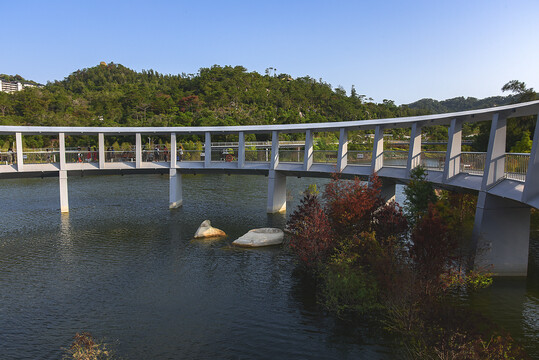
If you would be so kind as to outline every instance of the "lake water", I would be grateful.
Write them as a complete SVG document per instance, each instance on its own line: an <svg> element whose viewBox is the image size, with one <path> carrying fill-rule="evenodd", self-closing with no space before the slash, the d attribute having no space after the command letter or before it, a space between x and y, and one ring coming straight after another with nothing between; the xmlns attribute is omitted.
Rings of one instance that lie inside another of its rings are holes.
<svg viewBox="0 0 539 360"><path fill-rule="evenodd" d="M172 211L168 210L168 176L152 175L69 177L70 215L59 215L58 179L22 179L0 180L0 359L58 359L76 332L87 331L110 344L119 356L130 359L201 359L205 358L244 359L302 359L392 359L398 351L384 335L371 326L352 328L335 320L317 307L311 288L294 274L295 261L284 247L251 250L232 248L231 242L252 228L271 226L284 228L285 215L266 215L267 178L262 176L184 176L184 207ZM534 357L538 357L539 288L537 264L528 279L501 279L491 288L471 299L473 305L511 331L515 338L525 344ZM287 178L289 213L297 205L306 186L311 183L325 184L328 180ZM193 240L192 235L205 218L228 233L228 237L218 241ZM535 240L532 246L532 261L539 265Z"/></svg>

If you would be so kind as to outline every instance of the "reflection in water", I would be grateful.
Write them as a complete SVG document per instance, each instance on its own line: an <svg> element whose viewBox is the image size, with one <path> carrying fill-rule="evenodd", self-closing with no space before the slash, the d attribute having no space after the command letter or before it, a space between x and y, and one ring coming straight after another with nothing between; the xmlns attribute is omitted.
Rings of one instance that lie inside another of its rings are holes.
<svg viewBox="0 0 539 360"><path fill-rule="evenodd" d="M471 297L470 301L473 307L478 310L503 328L511 333L512 337L524 346L532 358L539 358L539 287L536 281L539 270L536 264L531 259L539 254L538 243L536 239L532 239L530 243L530 260L527 278L521 277L496 277L492 286L479 292Z"/></svg>
<svg viewBox="0 0 539 360"><path fill-rule="evenodd" d="M523 305L522 315L523 319L522 324L523 330L523 334L525 338L525 343L530 344L539 344L539 298L531 296L528 296ZM534 352L535 357L539 357L539 353L536 348Z"/></svg>
<svg viewBox="0 0 539 360"><path fill-rule="evenodd" d="M69 213L60 213L60 232L58 237L59 249L63 260L67 263L72 263L74 258L73 248L73 244L72 231L70 224Z"/></svg>
<svg viewBox="0 0 539 360"><path fill-rule="evenodd" d="M391 359L392 344L368 324L353 329L324 314L317 306L312 284L294 274L295 263L286 248L240 249L231 246L231 242L254 227L285 227L286 215L266 215L267 178L260 176L184 176L184 207L172 211L168 209L168 178L156 175L70 178L70 214L59 216L57 179L5 180L0 181L0 287L0 352L2 358L40 358L57 359L76 331L89 331L99 338L118 343L117 353L124 358L230 358ZM493 287L473 298L474 305L507 328L537 356L538 284L527 282L496 282ZM296 207L306 186L316 182L320 191L327 180L289 178L286 183L292 200L288 204L288 214ZM205 218L229 235L217 241L192 240L195 231ZM401 186L396 197L402 199Z"/></svg>

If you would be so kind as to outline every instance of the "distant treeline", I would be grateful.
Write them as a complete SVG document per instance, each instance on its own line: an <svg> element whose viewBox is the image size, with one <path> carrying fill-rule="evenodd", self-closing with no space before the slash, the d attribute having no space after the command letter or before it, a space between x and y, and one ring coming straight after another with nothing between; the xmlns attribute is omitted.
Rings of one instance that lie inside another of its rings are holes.
<svg viewBox="0 0 539 360"><path fill-rule="evenodd" d="M440 101L428 98L419 100L415 102L408 104L408 108L420 110L426 110L433 114L442 113L457 112L471 110L487 108L498 106L506 105L517 102L519 96L513 95L507 96L496 96L479 99L472 97L457 97Z"/></svg>

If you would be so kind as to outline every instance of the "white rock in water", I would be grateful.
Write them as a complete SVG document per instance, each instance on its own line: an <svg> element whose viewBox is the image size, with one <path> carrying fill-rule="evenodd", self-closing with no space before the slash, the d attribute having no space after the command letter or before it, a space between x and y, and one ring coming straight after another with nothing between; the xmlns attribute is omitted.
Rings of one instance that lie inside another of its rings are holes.
<svg viewBox="0 0 539 360"><path fill-rule="evenodd" d="M196 232L194 238L218 237L226 236L225 232L219 229L212 227L211 224L210 220L204 220Z"/></svg>
<svg viewBox="0 0 539 360"><path fill-rule="evenodd" d="M233 242L232 244L234 245L246 247L257 247L275 245L282 244L284 236L284 232L280 229L276 228L260 228L258 229L253 229Z"/></svg>

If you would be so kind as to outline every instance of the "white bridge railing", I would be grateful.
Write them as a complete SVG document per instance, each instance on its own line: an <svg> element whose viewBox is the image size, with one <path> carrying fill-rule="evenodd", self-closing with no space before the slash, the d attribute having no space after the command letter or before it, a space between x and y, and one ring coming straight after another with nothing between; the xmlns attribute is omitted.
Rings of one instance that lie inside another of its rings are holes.
<svg viewBox="0 0 539 360"><path fill-rule="evenodd" d="M504 178L525 182L530 154L526 153L505 153L505 159ZM460 173L482 176L484 172L487 152L461 152L460 157ZM59 150L54 149L50 151L37 151L26 148L23 152L23 164L29 165L50 164L59 164L60 154ZM421 163L427 170L444 171L446 151L423 151L420 156ZM70 150L65 152L66 163L78 163L99 164L99 151L82 151ZM401 168L407 168L408 151L383 151L384 167ZM104 151L105 163L136 162L136 150L131 150ZM370 167L372 160L372 151L348 151L347 156L348 166L357 166ZM338 150L313 150L313 163L337 165ZM279 154L280 163L303 164L304 160L304 150L280 149ZM170 162L172 154L168 151L142 150L142 163L163 162ZM198 150L177 150L176 154L177 162L203 162L205 157L205 152ZM245 161L270 164L271 150L245 150ZM212 151L212 162L229 162L236 163L238 159L238 149L234 147L232 152ZM0 152L0 165L17 165L16 153Z"/></svg>

